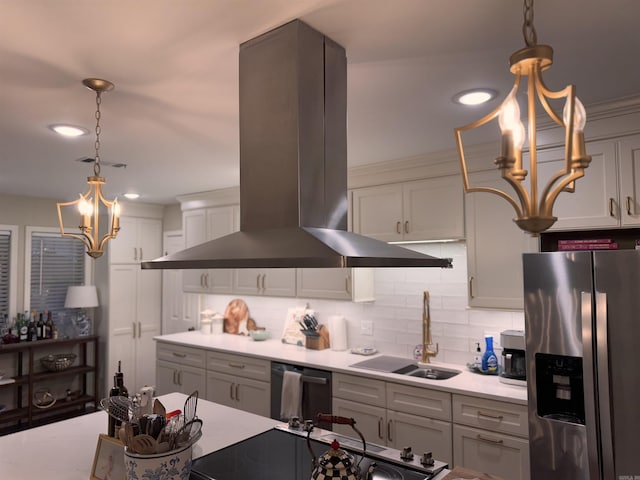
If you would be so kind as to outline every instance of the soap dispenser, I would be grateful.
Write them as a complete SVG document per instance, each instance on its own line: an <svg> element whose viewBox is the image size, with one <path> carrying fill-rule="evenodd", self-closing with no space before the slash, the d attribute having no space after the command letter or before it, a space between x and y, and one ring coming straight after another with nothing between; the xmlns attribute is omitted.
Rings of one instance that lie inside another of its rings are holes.
<svg viewBox="0 0 640 480"><path fill-rule="evenodd" d="M482 352L481 347L479 342L477 342L476 345L476 353L474 357L474 360L473 365L475 369L480 370L481 370L482 364Z"/></svg>
<svg viewBox="0 0 640 480"><path fill-rule="evenodd" d="M481 370L486 373L497 373L498 367L498 361L497 357L494 352L493 347L493 337L486 335L485 338L485 351L482 357Z"/></svg>

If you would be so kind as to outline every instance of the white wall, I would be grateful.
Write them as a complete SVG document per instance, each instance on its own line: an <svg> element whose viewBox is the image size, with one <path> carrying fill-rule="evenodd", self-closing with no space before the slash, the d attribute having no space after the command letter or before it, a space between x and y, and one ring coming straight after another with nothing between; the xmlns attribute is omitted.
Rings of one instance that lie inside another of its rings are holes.
<svg viewBox="0 0 640 480"><path fill-rule="evenodd" d="M503 329L524 329L523 311L472 310L467 308L467 285L466 248L464 242L425 244L414 248L430 255L453 258L454 269L422 268L376 268L375 280L376 302L361 304L342 301L244 296L251 315L259 325L271 330L274 338L281 335L288 308L308 303L322 324L330 315L341 314L347 318L349 347L360 346L374 346L381 352L402 356L412 356L414 347L422 341L422 305L423 291L428 290L430 295L433 341L439 343L440 352L434 361L463 365L473 359L476 342L480 342L484 351L484 335L494 335L494 345L499 345L499 334ZM202 307L208 306L223 313L226 306L233 296L209 295L202 298ZM361 325L369 321L373 322L373 335L363 335Z"/></svg>

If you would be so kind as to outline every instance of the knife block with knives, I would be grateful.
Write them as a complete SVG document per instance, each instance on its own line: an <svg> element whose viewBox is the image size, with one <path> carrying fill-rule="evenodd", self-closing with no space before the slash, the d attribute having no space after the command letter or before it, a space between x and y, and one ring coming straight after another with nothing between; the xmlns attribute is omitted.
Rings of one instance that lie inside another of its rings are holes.
<svg viewBox="0 0 640 480"><path fill-rule="evenodd" d="M318 323L314 316L305 314L302 322L299 322L302 328L301 331L305 336L305 346L307 349L320 350L329 348L330 346L329 332L326 326Z"/></svg>

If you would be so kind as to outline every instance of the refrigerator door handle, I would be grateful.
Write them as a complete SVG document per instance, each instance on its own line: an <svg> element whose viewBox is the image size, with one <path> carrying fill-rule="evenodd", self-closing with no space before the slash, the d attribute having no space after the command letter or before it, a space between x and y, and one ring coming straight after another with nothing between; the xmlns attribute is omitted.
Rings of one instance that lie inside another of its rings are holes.
<svg viewBox="0 0 640 480"><path fill-rule="evenodd" d="M613 438L610 412L612 407L609 394L610 390L609 372L608 329L607 295L604 293L596 292L595 297L595 321L596 337L595 341L596 349L596 361L598 382L597 389L598 393L600 434L603 478L607 479L615 477L615 467L613 455Z"/></svg>
<svg viewBox="0 0 640 480"><path fill-rule="evenodd" d="M595 480L600 478L600 467L598 459L600 455L599 440L597 424L596 399L597 393L595 370L593 338L594 326L593 316L592 295L590 292L581 292L581 309L583 360L584 399L585 411L585 424L587 436L587 447L589 467L589 479Z"/></svg>

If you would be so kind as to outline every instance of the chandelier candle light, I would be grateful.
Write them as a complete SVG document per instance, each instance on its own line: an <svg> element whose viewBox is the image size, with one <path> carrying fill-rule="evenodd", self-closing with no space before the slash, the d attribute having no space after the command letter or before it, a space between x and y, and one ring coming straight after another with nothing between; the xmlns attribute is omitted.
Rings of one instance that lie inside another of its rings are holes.
<svg viewBox="0 0 640 480"><path fill-rule="evenodd" d="M104 252L104 248L108 240L115 238L120 228L119 223L120 207L116 199L109 201L103 196L102 187L105 183L105 178L100 176L100 158L99 154L101 129L100 124L101 113L100 109L101 101L101 94L114 89L114 84L106 80L91 78L81 81L86 87L96 92L96 125L95 129L96 137L95 144L94 175L88 177L89 190L74 201L63 203L57 203L59 224L62 236L76 238L83 242L87 249L87 254L93 258L99 258ZM80 215L80 234L65 233L62 215L62 207L72 206L77 205ZM109 214L109 231L100 240L99 231L99 215L101 204L106 208Z"/></svg>
<svg viewBox="0 0 640 480"><path fill-rule="evenodd" d="M526 47L512 54L510 58L510 70L516 77L512 90L500 106L478 121L455 129L455 133L465 191L493 193L507 200L516 211L515 223L523 230L535 235L550 228L557 219L552 212L555 201L562 191L573 193L576 180L584 176L584 169L588 167L592 158L585 153L584 127L586 120L586 113L582 104L575 94L575 85L569 85L562 90L555 92L548 89L543 82L542 73L552 65L553 51L549 45L537 45L537 37L533 22L533 0L525 0L523 32ZM494 163L502 172L502 178L508 182L515 191L518 201L504 191L490 187L470 187L462 141L462 132L482 126L497 117L502 134L501 153ZM536 137L536 97L552 121L565 129L565 158L564 167L549 178L547 184L539 195ZM526 130L520 118L520 109L516 96L519 89L522 76L527 76L527 120L528 126ZM548 101L565 98L565 103L562 119L552 108ZM523 168L523 148L528 137L529 155L528 171ZM524 183L529 173L530 193Z"/></svg>

